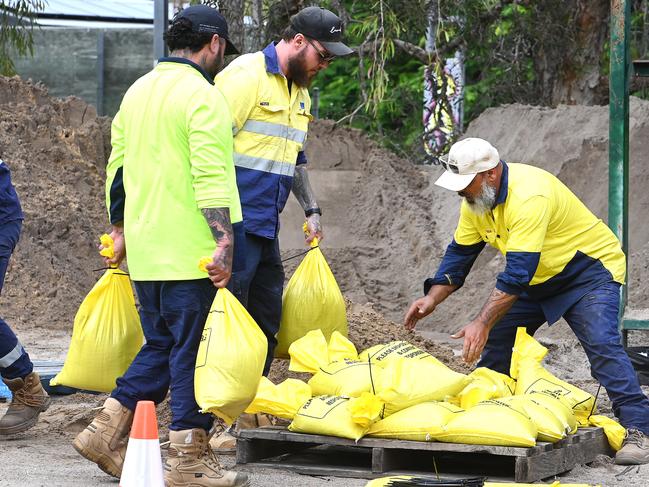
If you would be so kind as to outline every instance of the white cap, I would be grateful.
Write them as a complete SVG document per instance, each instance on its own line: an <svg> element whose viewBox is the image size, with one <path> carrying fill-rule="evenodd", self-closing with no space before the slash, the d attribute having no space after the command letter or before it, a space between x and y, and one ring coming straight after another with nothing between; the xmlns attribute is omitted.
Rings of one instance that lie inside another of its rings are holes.
<svg viewBox="0 0 649 487"><path fill-rule="evenodd" d="M453 191L460 191L466 188L473 180L478 173L492 169L497 166L500 160L499 153L490 143L483 139L479 138L467 138L453 144L447 156L443 156L439 158L441 164L446 170L437 180L434 184Z"/></svg>

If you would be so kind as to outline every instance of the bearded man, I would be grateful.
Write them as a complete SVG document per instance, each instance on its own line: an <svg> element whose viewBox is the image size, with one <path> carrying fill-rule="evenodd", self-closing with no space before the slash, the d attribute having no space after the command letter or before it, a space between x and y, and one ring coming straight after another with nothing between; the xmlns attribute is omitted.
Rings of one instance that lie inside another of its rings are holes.
<svg viewBox="0 0 649 487"><path fill-rule="evenodd" d="M321 211L309 182L303 149L311 116L308 87L316 74L327 67L335 58L354 52L342 42L342 21L330 11L319 7L308 7L294 15L280 42L270 44L262 51L241 56L234 61L216 77L215 82L229 104L233 120L234 144L234 161L246 236L246 270L233 273L228 287L246 308L268 338L268 350L264 374L268 374L273 356L281 315L284 274L278 243L279 217L291 190L304 210L308 232L305 242L310 243L315 237L322 238Z"/></svg>
<svg viewBox="0 0 649 487"><path fill-rule="evenodd" d="M641 390L637 376L622 345L618 327L620 288L625 280L625 257L618 240L609 228L599 219L558 179L544 170L524 164L507 163L501 160L498 151L487 141L477 138L468 138L454 144L441 162L446 170L436 182L439 186L457 192L463 198L458 226L435 276L424 282L424 297L413 302L405 316L405 327L413 330L417 321L433 312L439 304L462 285L478 255L487 243L496 248L506 257L505 270L498 275L494 289L477 317L452 337L464 338L463 357L468 364L480 359L477 365L508 374L517 327L524 325L531 336L545 321L551 325L563 317L580 341L590 362L592 376L605 387L613 405L613 411L628 432L623 446L616 456L616 462L622 464L649 463L649 401Z"/></svg>

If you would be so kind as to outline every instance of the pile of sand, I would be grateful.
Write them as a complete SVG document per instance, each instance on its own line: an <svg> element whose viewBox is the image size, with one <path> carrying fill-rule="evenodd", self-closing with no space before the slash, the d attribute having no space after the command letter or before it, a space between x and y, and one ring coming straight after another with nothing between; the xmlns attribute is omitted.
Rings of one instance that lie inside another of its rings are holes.
<svg viewBox="0 0 649 487"><path fill-rule="evenodd" d="M42 327L46 329L70 329L76 309L99 275L94 269L103 266L97 255L98 238L107 228L107 219L103 200L104 170L109 149L109 120L97 117L95 109L77 98L51 99L43 86L13 78L0 78L0 156L8 165L25 214L23 230L19 244L9 267L2 297L2 316L19 330L24 327Z"/></svg>

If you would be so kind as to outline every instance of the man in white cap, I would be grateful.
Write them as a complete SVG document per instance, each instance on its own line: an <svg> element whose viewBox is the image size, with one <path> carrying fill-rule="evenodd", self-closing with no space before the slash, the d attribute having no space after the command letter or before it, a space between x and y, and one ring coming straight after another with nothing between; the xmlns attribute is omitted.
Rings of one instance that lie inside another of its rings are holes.
<svg viewBox="0 0 649 487"><path fill-rule="evenodd" d="M526 164L504 163L491 143L479 138L468 138L453 144L447 157L440 158L445 171L435 184L456 192L463 198L458 226L435 276L424 282L424 297L413 302L405 316L405 327L413 330L418 320L432 313L439 304L462 285L478 255L487 243L496 248L506 257L505 269L498 275L494 289L478 316L451 337L464 338L463 357L468 364L480 359L477 365L508 374L517 326L525 326L531 335L546 322L551 325L563 316L581 343L591 364L591 373L606 389L613 405L613 411L627 431L623 447L615 457L618 464L649 464L649 400L641 391L637 376L621 343L618 327L619 295L625 276L625 258L618 240L609 228L599 219L558 179L546 171Z"/></svg>

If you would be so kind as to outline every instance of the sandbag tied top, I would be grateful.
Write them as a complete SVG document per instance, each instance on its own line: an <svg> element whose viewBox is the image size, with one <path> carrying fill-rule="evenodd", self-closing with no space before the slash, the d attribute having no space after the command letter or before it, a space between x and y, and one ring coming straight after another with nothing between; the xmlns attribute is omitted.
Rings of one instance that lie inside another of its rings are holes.
<svg viewBox="0 0 649 487"><path fill-rule="evenodd" d="M321 250L317 247L309 251L300 264L286 286L283 297L280 329L277 335L278 344L275 350L275 357L288 358L290 345L310 331L320 329L328 341L334 331L338 331L344 336L348 336L348 327L345 303L342 294Z"/></svg>
<svg viewBox="0 0 649 487"><path fill-rule="evenodd" d="M290 378L277 385L273 384L268 378L262 376L255 397L250 405L246 408L245 412L250 414L261 413L268 414L282 418L292 420L299 408L312 397L312 392L309 385L300 380Z"/></svg>
<svg viewBox="0 0 649 487"><path fill-rule="evenodd" d="M514 394L517 382L508 376L484 367L479 367L468 375L471 382L458 394L460 406L464 409L468 409L480 402L484 400L501 398L510 396Z"/></svg>
<svg viewBox="0 0 649 487"><path fill-rule="evenodd" d="M300 408L289 426L289 430L295 432L326 435L358 440L363 437L369 427L366 422L366 415L364 411L358 419L354 415L354 411L351 407L355 399L331 395L313 397Z"/></svg>
<svg viewBox="0 0 649 487"><path fill-rule="evenodd" d="M306 372L314 374L319 370L332 362L346 360L357 360L358 356L356 348L352 342L338 331L332 333L328 343L326 337L320 329L310 331L305 335L291 344L289 348L290 359L289 370L296 372Z"/></svg>

